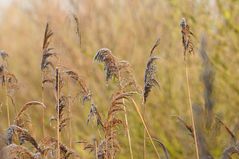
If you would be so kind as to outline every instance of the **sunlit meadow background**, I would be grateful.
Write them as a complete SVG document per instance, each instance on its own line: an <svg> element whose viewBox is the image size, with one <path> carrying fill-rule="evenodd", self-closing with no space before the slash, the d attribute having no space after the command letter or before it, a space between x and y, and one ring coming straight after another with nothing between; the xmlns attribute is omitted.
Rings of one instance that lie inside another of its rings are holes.
<svg viewBox="0 0 239 159"><path fill-rule="evenodd" d="M41 100L41 73L40 69L42 41L46 22L49 22L54 34L52 40L52 45L60 56L61 62L65 65L75 70L84 77L94 96L95 103L98 107L100 112L105 118L113 91L113 84L106 84L102 65L93 62L93 57L98 49L104 47L111 49L113 54L121 59L130 62L139 85L143 87L144 71L150 50L156 39L160 36L161 42L155 53L160 56L157 78L160 82L160 88L153 89L146 106L147 121L151 134L162 141L168 149L171 157L176 159L189 158L195 158L194 141L182 124L174 116L180 116L189 123L191 122L189 113L181 36L180 19L185 16L196 37L195 45L196 51L195 55L190 56L189 69L189 74L192 97L192 102L202 107L204 103L203 85L201 79L202 63L198 53L199 45L202 36L206 36L208 55L212 63L215 74L213 93L214 106L213 111L238 135L239 113L239 0L233 0L150 0L58 0L13 0L9 2L3 0L0 4L0 49L6 51L9 55L8 61L9 70L16 75L19 81L19 88L15 97L16 107L11 105L11 122L13 122L15 110L19 110L20 106L31 100ZM74 141L85 140L91 141L95 138L100 138L95 123L86 124L90 104L83 105L80 101L72 106L73 131L72 136ZM142 158L143 146L143 127L133 106L129 104L128 108L129 126L132 139L133 154L136 159ZM230 136L222 127L220 132L208 144L208 149L215 158L220 158L224 148L230 144ZM46 122L46 134L56 136L55 131L50 124L50 119L55 110L53 91L49 88L45 92L47 109ZM42 134L41 117L41 109L34 108L28 111L32 118L32 132L37 139L41 139ZM117 158L129 158L129 151L126 133L123 129L120 136L121 150ZM1 108L0 117L0 133L4 133L7 127L6 107L4 105L4 98L1 94L0 99ZM80 144L73 145L82 158L94 158L92 154L84 150ZM148 141L147 158L156 158L152 147ZM80 40L76 33L76 25L72 16L77 15L79 20ZM66 128L62 134L64 144L68 144L69 133ZM136 102L141 103L140 98ZM158 146L161 154L163 153Z"/></svg>

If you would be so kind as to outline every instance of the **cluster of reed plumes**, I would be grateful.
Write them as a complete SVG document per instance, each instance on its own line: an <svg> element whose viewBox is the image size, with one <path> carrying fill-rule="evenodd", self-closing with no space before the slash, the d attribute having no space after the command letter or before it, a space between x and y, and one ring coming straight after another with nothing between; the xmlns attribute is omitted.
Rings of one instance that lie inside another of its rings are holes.
<svg viewBox="0 0 239 159"><path fill-rule="evenodd" d="M65 145L61 142L62 130L69 124L68 130L71 134L71 105L80 100L82 104L88 101L91 105L87 123L96 118L96 123L99 131L103 132L104 136L99 139L95 139L93 144L87 141L79 141L73 143L80 143L84 144L84 149L88 149L95 154L95 158L104 159L115 158L120 151L120 144L118 138L122 127L127 133L131 158L133 158L132 144L130 134L127 116L127 105L133 104L139 115L158 156L160 157L156 147L148 130L144 119L138 106L134 101L133 96L140 95L145 103L150 91L155 85L159 85L156 79L156 67L155 60L159 58L150 56L145 73L145 86L143 92L137 83L130 65L128 61L120 60L114 56L110 50L106 48L99 49L93 60L104 63L104 68L106 76L106 82L114 81L116 84L115 93L112 94L110 105L108 108L107 118L103 119L94 102L92 93L88 88L84 78L71 69L61 64L58 54L50 45L53 32L47 22L45 30L42 49L41 73L42 77L41 83L42 89L42 94L41 101L30 101L23 105L16 114L12 124L9 114L8 98L12 99L12 103L14 103L14 90L17 89L17 78L7 70L7 61L8 53L1 51L2 62L1 69L1 82L6 91L6 102L8 117L8 128L6 132L6 136L1 136L5 142L6 146L1 149L1 158L13 159L14 158L32 158L30 159L51 158L63 159L70 158L79 158L79 156L72 148L73 142L71 136L69 138L69 144ZM50 119L51 126L55 129L56 135L52 137L45 134L45 128L46 124L45 119L46 111L48 107L44 104L45 100L45 90L50 87L55 98L55 113ZM30 130L31 124L31 117L26 111L33 106L39 106L42 110L42 139L38 141ZM71 84L75 90L68 91ZM121 113L125 115L123 119Z"/></svg>
<svg viewBox="0 0 239 159"><path fill-rule="evenodd" d="M137 113L144 129L143 158L147 158L147 153L146 140L149 140L153 147L157 158L170 158L169 152L164 144L158 139L152 136L147 125L147 113L146 106L150 96L150 92L156 87L161 87L157 78L157 64L159 57L155 52L160 43L159 37L149 52L149 55L144 73L144 86L142 87L138 84L130 63L115 56L109 48L102 48L97 51L93 61L103 63L105 74L105 81L107 84L111 83L115 86L111 98L106 116L107 117L103 117L103 112L99 112L92 92L87 86L86 79L81 76L74 70L63 65L64 62L50 45L53 32L47 22L45 30L42 48L41 75L42 75L41 86L41 101L30 101L23 105L16 114L12 123L9 111L9 98L15 107L14 93L18 88L18 81L14 74L10 73L7 66L7 61L8 55L5 51L1 51L0 82L5 92L5 104L7 112L8 122L8 126L5 136L1 134L0 139L4 141L0 151L0 158L7 159L58 159L81 158L74 148L74 144L79 144L83 145L83 149L91 152L95 159L113 159L117 157L121 149L119 137L122 135L122 131L127 134L128 146L131 159L134 159L133 147L128 119L129 112L127 110L131 105ZM187 82L188 98L190 109L191 125L180 116L176 116L179 121L185 126L194 140L197 158L209 159L213 157L207 147L208 136L212 136L220 123L231 136L232 142L222 153L222 159L229 159L232 154L239 153L239 147L236 136L224 122L212 112L214 104L212 95L213 89L214 72L213 67L206 53L206 40L202 37L199 51L203 64L202 79L204 87L204 109L202 109L195 104L192 104L191 98L188 67L189 55L196 52L193 40L195 36L184 18L180 24L182 36L183 52ZM83 105L87 102L90 103L89 112L86 125L96 121L97 129L99 135L91 141L84 140L74 141L71 136L72 130L72 107L74 103L79 103ZM33 106L39 106L42 111L42 125L40 126L42 130L41 141L34 136L34 132L30 131L31 124L31 117L26 111ZM50 125L55 129L55 136L50 136L45 133L46 121L46 112L49 106L45 104L46 97L44 92L50 88L55 99L55 112L50 119ZM63 143L61 138L66 127L69 132L69 143ZM140 98L143 102L138 105L134 98ZM156 143L161 147L163 152L161 155ZM74 16L76 24L79 25L77 17ZM80 37L79 29L76 35Z"/></svg>

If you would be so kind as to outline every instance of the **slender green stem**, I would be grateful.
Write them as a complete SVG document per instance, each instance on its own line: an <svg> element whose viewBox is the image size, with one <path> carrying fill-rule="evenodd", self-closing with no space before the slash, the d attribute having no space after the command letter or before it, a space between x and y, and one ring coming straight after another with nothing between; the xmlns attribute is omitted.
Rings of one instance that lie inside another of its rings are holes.
<svg viewBox="0 0 239 159"><path fill-rule="evenodd" d="M127 110L125 106L124 105L124 110L125 114L124 114L125 116L125 120L127 132L129 146L131 159L133 159L133 155L132 146L131 138L129 128L127 114ZM124 98L123 100L123 105L124 103Z"/></svg>

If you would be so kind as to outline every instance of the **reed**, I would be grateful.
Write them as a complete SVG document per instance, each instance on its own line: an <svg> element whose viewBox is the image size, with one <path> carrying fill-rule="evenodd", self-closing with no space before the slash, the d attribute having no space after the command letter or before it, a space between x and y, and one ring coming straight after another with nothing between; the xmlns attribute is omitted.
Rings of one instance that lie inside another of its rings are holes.
<svg viewBox="0 0 239 159"><path fill-rule="evenodd" d="M191 94L190 90L189 79L187 55L188 53L190 54L194 53L194 47L191 36L192 37L194 35L190 29L189 25L186 22L185 18L183 18L180 24L180 25L182 29L181 31L182 35L182 41L184 49L184 58L185 70L186 82L188 98L189 105L190 109L190 113L193 130L195 146L196 154L197 159L199 159L199 156L198 143L196 130L194 117L191 98Z"/></svg>

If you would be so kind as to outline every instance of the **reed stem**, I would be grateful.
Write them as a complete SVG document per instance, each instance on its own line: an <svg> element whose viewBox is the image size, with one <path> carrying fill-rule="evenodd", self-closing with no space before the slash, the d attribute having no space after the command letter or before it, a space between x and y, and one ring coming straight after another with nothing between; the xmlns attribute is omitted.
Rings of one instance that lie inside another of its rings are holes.
<svg viewBox="0 0 239 159"><path fill-rule="evenodd" d="M59 112L60 108L59 98L60 94L59 87L60 82L58 81L60 81L59 74L59 68L56 68L56 89L57 93L56 91L57 96L56 94L57 104L57 159L60 159L60 131L59 133L60 127L60 110Z"/></svg>
<svg viewBox="0 0 239 159"><path fill-rule="evenodd" d="M197 159L199 159L199 154L198 147L197 136L196 132L195 123L193 111L191 99L191 95L189 82L189 78L188 69L187 61L185 58L185 71L187 86L188 99L190 110L191 121L193 126L193 131L195 144L196 154Z"/></svg>
<svg viewBox="0 0 239 159"><path fill-rule="evenodd" d="M140 118L147 133L149 137L150 141L153 146L154 149L156 153L158 158L160 159L161 158L157 149L150 134L145 122L145 121L140 111L139 107L136 103L133 98L130 98L133 103L138 114Z"/></svg>
<svg viewBox="0 0 239 159"><path fill-rule="evenodd" d="M7 111L8 126L9 128L10 124L10 111L8 99L8 82L6 77L4 74L5 82L5 86L4 84L5 90L5 96L6 100L5 98L5 103Z"/></svg>
<svg viewBox="0 0 239 159"><path fill-rule="evenodd" d="M43 139L45 136L45 109L43 109L42 112L42 127ZM41 84L42 82L41 87L42 90L41 91L41 102L44 103L44 86L43 82L44 78L43 79L43 72L42 75L41 74L42 78Z"/></svg>
<svg viewBox="0 0 239 159"><path fill-rule="evenodd" d="M132 146L131 138L129 128L127 114L127 110L125 106L124 105L124 109L125 115L124 113L125 117L125 120L127 132L127 134L129 146L131 159L133 159L133 155ZM124 103L124 98L123 100L123 105Z"/></svg>
<svg viewBox="0 0 239 159"><path fill-rule="evenodd" d="M144 139L143 152L143 158L146 159L146 131L144 128ZM145 116L146 108L145 104L143 104L143 117L145 121Z"/></svg>

